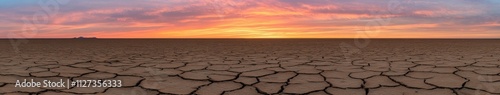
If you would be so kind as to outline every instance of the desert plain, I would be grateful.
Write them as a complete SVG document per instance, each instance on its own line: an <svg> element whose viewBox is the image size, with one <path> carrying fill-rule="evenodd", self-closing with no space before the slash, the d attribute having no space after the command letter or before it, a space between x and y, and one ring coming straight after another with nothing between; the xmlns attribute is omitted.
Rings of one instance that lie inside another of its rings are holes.
<svg viewBox="0 0 500 95"><path fill-rule="evenodd" d="M111 95L142 95L173 94L224 95L304 94L317 95L496 95L500 94L500 40L490 39L365 39L361 40L351 39L39 39L17 40L2 39L0 43L0 94L7 95L27 95L31 94L50 95L94 94ZM16 80L23 79L46 80L123 80L123 87L87 87L51 88L43 87L23 88L15 87Z"/></svg>

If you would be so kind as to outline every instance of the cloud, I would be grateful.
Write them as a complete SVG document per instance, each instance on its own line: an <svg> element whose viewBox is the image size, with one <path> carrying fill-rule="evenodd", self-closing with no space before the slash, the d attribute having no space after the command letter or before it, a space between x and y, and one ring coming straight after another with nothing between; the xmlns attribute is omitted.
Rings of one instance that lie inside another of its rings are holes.
<svg viewBox="0 0 500 95"><path fill-rule="evenodd" d="M422 0L347 0L87 0L85 1L72 1L67 4L59 6L60 10L56 16L50 18L49 23L40 27L40 32L36 37L72 37L78 35L97 35L101 37L201 37L205 38L216 37L242 37L246 38L265 37L355 37L356 31L362 31L369 22L383 23L381 33L378 37L395 37L395 35L424 35L449 33L453 30L459 34L478 34L470 37L500 37L499 31L500 13L499 2L494 0L442 0L438 1ZM37 12L43 11L35 0L27 1L0 1L1 32L0 37L9 33L20 31L24 23L21 18L24 17L29 19Z"/></svg>

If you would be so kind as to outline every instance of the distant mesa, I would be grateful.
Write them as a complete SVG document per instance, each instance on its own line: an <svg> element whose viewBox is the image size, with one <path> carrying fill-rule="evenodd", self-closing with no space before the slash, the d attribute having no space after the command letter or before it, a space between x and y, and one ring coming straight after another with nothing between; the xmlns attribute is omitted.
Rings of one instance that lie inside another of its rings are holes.
<svg viewBox="0 0 500 95"><path fill-rule="evenodd" d="M82 36L78 37L74 37L74 39L97 39L97 37L87 37Z"/></svg>

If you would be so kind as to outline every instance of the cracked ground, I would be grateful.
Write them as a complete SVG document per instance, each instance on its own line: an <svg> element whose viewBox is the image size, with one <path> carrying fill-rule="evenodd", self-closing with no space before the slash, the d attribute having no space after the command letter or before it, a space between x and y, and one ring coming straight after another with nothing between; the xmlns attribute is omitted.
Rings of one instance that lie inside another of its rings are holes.
<svg viewBox="0 0 500 95"><path fill-rule="evenodd" d="M210 95L250 95L273 94L348 95L500 95L500 40L402 40L394 39L390 40L372 39L366 47L356 46L354 39L277 39L273 40L265 39L186 40L144 39L128 40L124 39L118 40L107 39L91 40L50 40L27 40L15 47L9 40L0 40L0 94L10 95L39 94L43 95L88 94L123 95L189 94ZM61 88L14 88L15 81L22 79L49 80L69 79L73 80L86 79L114 79L123 81L123 87L117 88L79 88L73 87L69 89Z"/></svg>

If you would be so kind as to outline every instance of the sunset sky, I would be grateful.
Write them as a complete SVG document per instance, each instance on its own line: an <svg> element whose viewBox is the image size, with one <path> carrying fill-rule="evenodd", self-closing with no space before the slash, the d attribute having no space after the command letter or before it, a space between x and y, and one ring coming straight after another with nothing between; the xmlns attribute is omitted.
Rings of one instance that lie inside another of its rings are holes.
<svg viewBox="0 0 500 95"><path fill-rule="evenodd" d="M93 36L101 38L354 38L358 37L381 38L500 38L500 0L70 0L0 0L0 38L70 38L80 36Z"/></svg>

